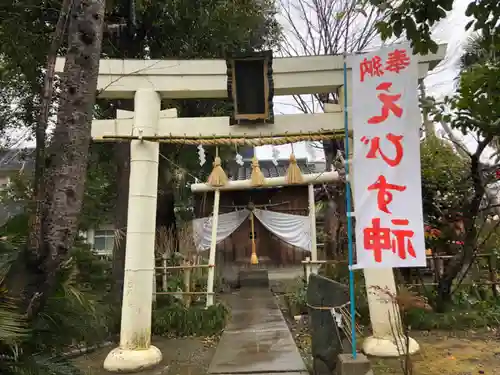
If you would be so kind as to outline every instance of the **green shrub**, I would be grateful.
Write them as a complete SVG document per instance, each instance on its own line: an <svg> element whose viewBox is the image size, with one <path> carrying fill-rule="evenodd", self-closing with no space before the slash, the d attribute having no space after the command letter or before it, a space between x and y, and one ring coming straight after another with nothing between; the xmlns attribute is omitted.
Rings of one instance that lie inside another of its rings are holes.
<svg viewBox="0 0 500 375"><path fill-rule="evenodd" d="M459 330L476 329L497 326L500 322L500 303L489 303L479 303L469 307L459 306L445 313L439 313L431 311L411 310L407 312L407 319L412 330Z"/></svg>
<svg viewBox="0 0 500 375"><path fill-rule="evenodd" d="M307 285L302 277L298 277L300 278L295 279L293 284L288 285L284 298L288 309L291 316L307 313L308 310L307 305Z"/></svg>
<svg viewBox="0 0 500 375"><path fill-rule="evenodd" d="M34 333L31 343L39 350L54 349L64 351L70 346L76 344L92 345L101 343L109 337L110 331L111 307L106 298L111 279L108 262L100 259L89 250L87 246L77 243L70 253L71 258L59 271L56 291L48 300L43 312L37 316L32 325Z"/></svg>
<svg viewBox="0 0 500 375"><path fill-rule="evenodd" d="M492 298L485 301L479 300L472 290L464 288L453 294L453 305L450 311L443 313L439 313L416 308L412 308L407 311L405 315L406 323L410 326L412 330L459 330L476 329L497 326L500 322L500 300ZM358 313L357 322L362 325L366 326L370 326L370 318L366 291L362 276L357 273L355 284L356 310ZM322 269L323 276L347 282L346 273L341 267L332 267ZM425 295L432 306L436 294L431 291ZM300 294L295 294L294 298L300 300ZM424 296L424 290L422 289L420 294Z"/></svg>
<svg viewBox="0 0 500 375"><path fill-rule="evenodd" d="M0 325L4 326L0 333L0 373L8 375L28 374L49 375L77 374L81 372L65 359L59 355L74 345L85 344L90 345L100 343L108 337L109 304L104 303L109 283L108 265L92 254L86 245L76 244L70 253L71 258L62 265L58 272L55 291L48 299L44 308L32 321L27 322L21 321L7 303L4 293L0 293ZM17 255L23 244L22 232L18 237L9 237L17 240L11 244L0 240L0 280L6 276L12 261Z"/></svg>
<svg viewBox="0 0 500 375"><path fill-rule="evenodd" d="M184 307L182 303L173 301L170 305L157 308L153 313L153 321L152 330L153 334L158 335L172 337L197 336L210 336L218 334L224 329L229 313L225 305L221 304L216 304L208 308L201 306L192 306L188 308Z"/></svg>

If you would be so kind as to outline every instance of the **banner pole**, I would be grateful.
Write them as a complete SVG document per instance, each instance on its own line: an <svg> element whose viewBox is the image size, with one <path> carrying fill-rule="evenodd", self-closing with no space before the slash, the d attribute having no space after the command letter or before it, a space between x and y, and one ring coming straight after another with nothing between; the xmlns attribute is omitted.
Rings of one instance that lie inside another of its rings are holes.
<svg viewBox="0 0 500 375"><path fill-rule="evenodd" d="M354 256L353 251L352 228L352 219L353 209L351 195L351 185L349 181L351 177L349 174L349 145L348 122L348 105L347 70L346 55L344 52L344 62L343 66L344 84L343 92L344 108L344 119L345 141L345 156L344 161L346 177L346 202L347 224L348 248L349 285L350 301L351 329L351 333L352 353L353 359L357 359L356 325L355 286L353 266L353 262Z"/></svg>

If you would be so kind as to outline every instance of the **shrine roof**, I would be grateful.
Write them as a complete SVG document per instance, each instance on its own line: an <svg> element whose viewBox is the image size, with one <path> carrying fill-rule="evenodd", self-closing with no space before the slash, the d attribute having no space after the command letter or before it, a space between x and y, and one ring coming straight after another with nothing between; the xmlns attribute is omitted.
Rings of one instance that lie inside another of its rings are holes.
<svg viewBox="0 0 500 375"><path fill-rule="evenodd" d="M286 175L289 164L289 160L278 160L276 166L272 160L259 160L260 168L265 178L282 177ZM303 174L307 174L321 172L324 170L324 163L321 165L314 163L310 163L305 159L297 159L297 164ZM230 179L234 181L239 180L246 180L250 179L252 170L251 161L245 161L244 166L239 166L235 175L234 176L230 175Z"/></svg>

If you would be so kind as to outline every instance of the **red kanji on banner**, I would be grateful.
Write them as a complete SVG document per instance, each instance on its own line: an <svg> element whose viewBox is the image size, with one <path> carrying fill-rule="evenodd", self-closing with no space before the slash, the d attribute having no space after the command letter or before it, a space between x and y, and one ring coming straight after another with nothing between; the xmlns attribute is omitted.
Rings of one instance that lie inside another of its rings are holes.
<svg viewBox="0 0 500 375"><path fill-rule="evenodd" d="M392 232L395 238L392 241L392 247L393 253L397 253L400 259L406 259L408 253L411 257L416 258L416 254L411 240L414 234L414 231L407 229L393 229ZM410 223L408 219L392 219L391 223L398 226L406 226Z"/></svg>
<svg viewBox="0 0 500 375"><path fill-rule="evenodd" d="M401 192L406 190L406 185L401 185L391 184L387 182L385 176L380 175L376 182L368 187L368 191L374 190L378 190L377 197L377 203L378 209L386 213L390 214L391 212L387 206L392 202L393 198L392 190L396 191Z"/></svg>
<svg viewBox="0 0 500 375"><path fill-rule="evenodd" d="M410 59L404 49L398 50L400 49L396 49L388 54L388 58L386 62L385 70L393 72L398 73L403 70L410 65Z"/></svg>
<svg viewBox="0 0 500 375"><path fill-rule="evenodd" d="M374 254L375 262L380 263L382 262L382 250L387 250L391 249L391 232L390 228L381 228L380 223L380 218L372 218L372 227L368 227L363 229L364 244L364 250L372 250Z"/></svg>
<svg viewBox="0 0 500 375"><path fill-rule="evenodd" d="M374 116L367 120L369 124L376 124L380 123L384 121L388 118L390 112L392 111L394 115L400 118L403 113L403 109L396 104L395 102L401 98L401 94L390 95L390 94L381 93L377 95L379 100L384 104L381 111L381 115ZM382 90L388 92L393 83L387 82L383 82L376 87L376 90Z"/></svg>
<svg viewBox="0 0 500 375"><path fill-rule="evenodd" d="M394 229L381 227L380 218L372 218L372 227L363 228L364 242L364 249L373 251L374 255L374 259L376 263L382 263L382 250L392 250L393 253L398 255L400 259L407 259L407 253L414 258L416 258L416 254L411 239L415 233L411 230L405 229ZM409 225L409 221L406 219L392 219L391 223L397 226Z"/></svg>
<svg viewBox="0 0 500 375"><path fill-rule="evenodd" d="M370 144L370 148L365 158L376 159L379 153L381 157L389 166L394 167L399 165L404 155L404 150L402 144L403 135L395 135L391 133L386 135L386 139L394 145L396 152L395 157L391 159L383 153L380 147L380 137L367 138L365 135L360 140L366 145Z"/></svg>
<svg viewBox="0 0 500 375"><path fill-rule="evenodd" d="M380 57L378 56L374 56L373 58L369 60L366 57L360 64L360 82L364 82L365 76L367 74L372 77L375 76L379 76L379 77L383 75L382 65L382 61Z"/></svg>

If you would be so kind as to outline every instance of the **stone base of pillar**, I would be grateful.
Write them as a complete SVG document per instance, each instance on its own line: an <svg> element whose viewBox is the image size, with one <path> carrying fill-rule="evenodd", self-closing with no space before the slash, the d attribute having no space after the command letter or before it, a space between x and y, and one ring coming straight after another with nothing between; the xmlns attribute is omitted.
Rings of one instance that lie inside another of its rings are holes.
<svg viewBox="0 0 500 375"><path fill-rule="evenodd" d="M398 357L405 354L406 350L406 342L405 338L401 338L401 342L399 346L403 352L400 351L393 338L378 338L371 336L364 340L363 345L363 352L367 355L378 357ZM409 340L409 353L414 354L418 352L420 348L418 343L414 339L410 337Z"/></svg>
<svg viewBox="0 0 500 375"><path fill-rule="evenodd" d="M116 348L111 351L106 358L103 365L104 369L110 372L120 372L118 373L135 372L139 371L158 365L162 359L162 354L160 350L154 346L150 346L147 350L127 350L119 348Z"/></svg>

